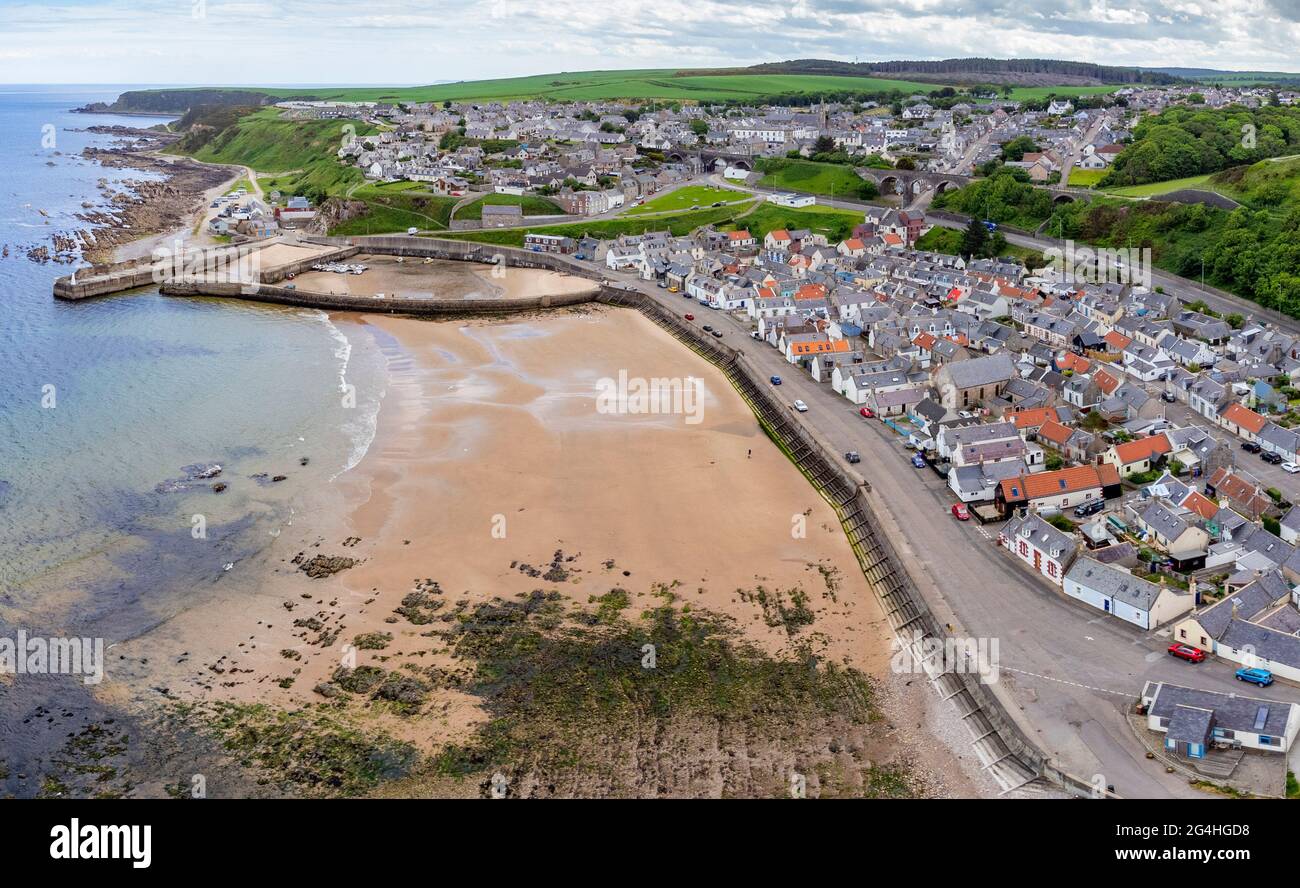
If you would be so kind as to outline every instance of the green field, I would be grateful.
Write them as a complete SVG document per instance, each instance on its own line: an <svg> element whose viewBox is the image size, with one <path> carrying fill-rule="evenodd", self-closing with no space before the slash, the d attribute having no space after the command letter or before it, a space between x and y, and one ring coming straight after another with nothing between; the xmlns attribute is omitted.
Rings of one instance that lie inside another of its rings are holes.
<svg viewBox="0 0 1300 888"><path fill-rule="evenodd" d="M1012 101L1026 101L1039 100L1052 96L1059 98L1071 98L1080 96L1103 95L1112 93L1123 87L1118 85L1107 85L1103 86L1052 86L1030 87L1013 87L1010 97Z"/></svg>
<svg viewBox="0 0 1300 888"><path fill-rule="evenodd" d="M558 204L544 197L533 195L515 195L496 193L490 193L466 205L456 212L454 218L460 220L477 220L482 218L482 210L485 205L509 205L522 206L524 216L564 215L564 211Z"/></svg>
<svg viewBox="0 0 1300 888"><path fill-rule="evenodd" d="M1114 187L1103 189L1106 193L1124 197L1146 198L1153 197L1183 189L1217 190L1210 182L1212 174L1205 174L1196 176L1132 186Z"/></svg>
<svg viewBox="0 0 1300 888"><path fill-rule="evenodd" d="M716 201L731 202L741 200L748 196L745 192L708 186L685 186L669 193L653 199L642 205L631 207L623 211L622 216L632 216L674 211L689 210L692 206L707 207Z"/></svg>
<svg viewBox="0 0 1300 888"><path fill-rule="evenodd" d="M865 181L848 166L799 160L782 159L763 162L761 167L764 173L759 184L765 187L844 197L857 197Z"/></svg>
<svg viewBox="0 0 1300 888"><path fill-rule="evenodd" d="M734 224L720 227L729 228L744 228L761 240L771 231L781 229L808 229L814 232L826 235L832 245L848 238L853 228L864 221L865 213L822 206L799 208L789 208L770 203L764 203L747 216Z"/></svg>
<svg viewBox="0 0 1300 888"><path fill-rule="evenodd" d="M941 88L943 84L875 78L827 75L747 74L690 74L678 76L678 69L643 69L639 70L571 72L412 87L265 88L246 88L282 98L309 98L345 101L393 101L416 102L455 100L547 98L562 101L615 99L713 101L785 94L816 94L835 91L925 93Z"/></svg>
<svg viewBox="0 0 1300 888"><path fill-rule="evenodd" d="M1076 187L1094 187L1107 175L1107 170L1088 170L1075 168L1071 170L1068 185Z"/></svg>
<svg viewBox="0 0 1300 888"><path fill-rule="evenodd" d="M532 232L566 236L576 238L588 235L603 239L612 239L623 234L639 234L649 231L669 231L675 236L685 235L703 225L725 226L738 222L742 226L746 220L740 218L755 204L751 203L692 211L666 216L622 217L613 219L539 226L529 228L463 231L439 236L501 245L522 246L525 233Z"/></svg>

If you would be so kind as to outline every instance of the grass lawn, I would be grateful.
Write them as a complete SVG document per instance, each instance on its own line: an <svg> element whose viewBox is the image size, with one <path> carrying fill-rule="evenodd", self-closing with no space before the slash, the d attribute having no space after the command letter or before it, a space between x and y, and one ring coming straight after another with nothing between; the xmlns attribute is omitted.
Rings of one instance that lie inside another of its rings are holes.
<svg viewBox="0 0 1300 888"><path fill-rule="evenodd" d="M1095 187L1100 181L1107 174L1108 170L1094 170L1072 169L1069 180L1068 185L1078 187Z"/></svg>
<svg viewBox="0 0 1300 888"><path fill-rule="evenodd" d="M794 190L825 195L837 195L843 197L856 197L865 180L856 174L851 167L839 164L830 164L799 160L771 161L759 184L765 187Z"/></svg>
<svg viewBox="0 0 1300 888"><path fill-rule="evenodd" d="M849 237L853 227L864 222L864 213L821 206L802 208L789 208L765 202L749 215L726 227L747 229L761 241L771 230L786 229L806 229L825 235L832 246Z"/></svg>
<svg viewBox="0 0 1300 888"><path fill-rule="evenodd" d="M633 206L623 211L622 216L631 216L662 212L687 210L694 206L704 208L717 201L732 202L745 198L748 194L735 190L718 188L710 186L685 186L667 194L654 198L639 206Z"/></svg>
<svg viewBox="0 0 1300 888"><path fill-rule="evenodd" d="M1208 183L1212 174L1205 174L1185 178L1132 186L1104 188L1106 193L1124 197L1135 197L1139 198L1156 196L1183 189L1200 189L1213 191L1217 190Z"/></svg>
<svg viewBox="0 0 1300 888"><path fill-rule="evenodd" d="M726 228L753 205L752 203L704 209L666 216L623 217L613 219L539 226L527 228L466 231L460 231L438 236L482 243L516 246L522 246L525 233L531 232L567 236L576 238L588 235L603 239L612 239L621 234L638 234L650 231L669 231L676 236L685 235L702 225L711 224ZM741 226L748 220L740 220Z"/></svg>
<svg viewBox="0 0 1300 888"><path fill-rule="evenodd" d="M1061 98L1067 98L1081 96L1110 94L1123 87L1117 85L1108 86L1054 86L1032 87L1014 87L1010 97L1014 101L1022 101L1039 100L1051 95Z"/></svg>
<svg viewBox="0 0 1300 888"><path fill-rule="evenodd" d="M564 215L564 211L558 204L544 197L536 195L515 195L496 193L490 193L466 205L455 213L455 218L459 220L474 220L482 218L482 210L485 205L509 205L522 206L524 216Z"/></svg>

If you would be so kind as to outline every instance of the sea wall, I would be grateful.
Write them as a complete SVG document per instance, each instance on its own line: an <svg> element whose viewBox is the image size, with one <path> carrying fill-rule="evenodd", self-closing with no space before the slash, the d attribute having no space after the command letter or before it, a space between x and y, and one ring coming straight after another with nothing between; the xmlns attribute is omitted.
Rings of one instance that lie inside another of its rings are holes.
<svg viewBox="0 0 1300 888"><path fill-rule="evenodd" d="M327 294L272 284L246 285L235 283L195 282L177 282L160 285L160 292L169 296L203 296L236 299L336 311L398 314L424 317L479 315L498 315L575 306L595 301L601 295L599 286L573 293L509 299L434 299L414 297L379 297L341 294Z"/></svg>
<svg viewBox="0 0 1300 888"><path fill-rule="evenodd" d="M916 583L890 540L889 525L874 502L870 482L792 415L788 406L774 396L764 374L750 363L744 352L727 345L682 319L643 293L606 286L601 288L600 302L636 308L710 362L717 365L746 400L758 418L814 486L837 511L861 567L899 639L911 647L916 661L924 661L929 642L943 643L953 633L935 614L947 606L927 595ZM927 666L927 676L945 700L957 708L972 737L972 746L984 768L1008 789L1038 777L1047 780L1075 795L1091 797L1092 784L1057 767L1029 737L1030 727L1014 716L1015 706L996 685L983 684L977 672L938 667Z"/></svg>

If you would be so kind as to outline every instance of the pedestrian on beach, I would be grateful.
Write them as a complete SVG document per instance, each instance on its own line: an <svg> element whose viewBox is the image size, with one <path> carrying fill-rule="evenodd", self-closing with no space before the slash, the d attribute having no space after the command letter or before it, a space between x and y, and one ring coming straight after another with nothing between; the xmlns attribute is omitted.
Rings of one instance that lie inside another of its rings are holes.
<svg viewBox="0 0 1300 888"><path fill-rule="evenodd" d="M752 458L752 449L748 449L750 450L747 450L747 458Z"/></svg>

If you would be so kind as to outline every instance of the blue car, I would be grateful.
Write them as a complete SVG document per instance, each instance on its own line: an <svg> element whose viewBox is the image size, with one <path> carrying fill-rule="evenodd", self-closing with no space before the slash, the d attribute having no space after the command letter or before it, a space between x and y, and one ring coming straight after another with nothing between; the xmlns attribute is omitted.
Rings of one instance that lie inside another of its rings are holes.
<svg viewBox="0 0 1300 888"><path fill-rule="evenodd" d="M780 376L774 375L770 377L771 384L780 386L782 384L782 380Z"/></svg>
<svg viewBox="0 0 1300 888"><path fill-rule="evenodd" d="M1269 670L1257 668L1243 668L1236 671L1235 676L1239 680L1253 683L1261 687L1266 687L1272 684L1274 681L1273 675Z"/></svg>
<svg viewBox="0 0 1300 888"><path fill-rule="evenodd" d="M910 461L915 468L925 468L927 464L923 457L919 454L913 454Z"/></svg>

